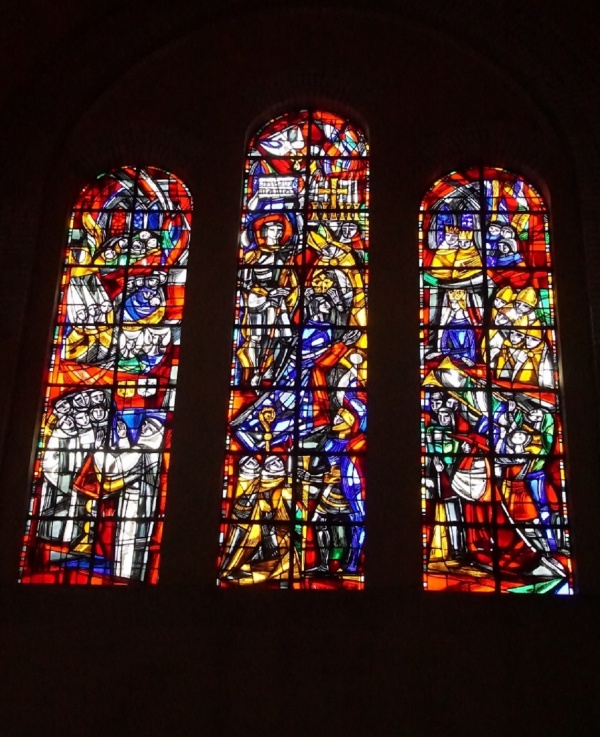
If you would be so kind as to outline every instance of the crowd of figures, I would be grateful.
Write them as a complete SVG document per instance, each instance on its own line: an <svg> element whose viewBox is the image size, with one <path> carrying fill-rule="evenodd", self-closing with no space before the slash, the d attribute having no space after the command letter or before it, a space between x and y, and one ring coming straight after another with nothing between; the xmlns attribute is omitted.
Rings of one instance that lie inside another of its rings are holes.
<svg viewBox="0 0 600 737"><path fill-rule="evenodd" d="M546 215L534 190L520 179L492 170L483 181L478 173L451 188L442 179L437 186L442 195L436 199L434 187L424 219L422 258L422 321L426 336L422 352L424 481L423 504L427 587L437 589L499 590L568 593L571 585L553 301Z"/></svg>
<svg viewBox="0 0 600 737"><path fill-rule="evenodd" d="M368 148L363 135L346 121L326 113L304 111L270 121L250 143L242 218L219 566L220 585L261 584L275 587L362 588L365 509ZM425 581L429 588L568 593L572 589L554 308L547 216L540 196L523 179L492 169L450 175L432 187L421 208L421 288ZM183 183L163 171L124 168L102 176L82 193L73 214L57 314L21 569L23 582L121 583L157 580L192 204Z"/></svg>
<svg viewBox="0 0 600 737"><path fill-rule="evenodd" d="M294 119L275 119L260 133L251 150L261 154L257 160L250 158L239 267L230 413L219 574L220 585L261 584L283 587L362 586L362 552L364 537L364 480L363 459L366 423L366 189L365 146L361 135L344 121L326 114L304 112Z"/></svg>
<svg viewBox="0 0 600 737"><path fill-rule="evenodd" d="M113 576L117 579L139 579L145 569L154 526L162 448L164 440L166 412L137 410L118 411L107 390L92 390L64 393L56 403L49 424L53 426L47 441L41 461L42 484L37 531L37 543L48 543L39 547L47 554L48 562L79 571L92 565L95 573Z"/></svg>
<svg viewBox="0 0 600 737"><path fill-rule="evenodd" d="M74 210L66 256L34 480L34 487L23 551L22 578L23 582L126 583L131 580L156 580L166 489L165 457L173 408L190 223L190 196L177 178L159 170L121 169L105 175L84 190Z"/></svg>

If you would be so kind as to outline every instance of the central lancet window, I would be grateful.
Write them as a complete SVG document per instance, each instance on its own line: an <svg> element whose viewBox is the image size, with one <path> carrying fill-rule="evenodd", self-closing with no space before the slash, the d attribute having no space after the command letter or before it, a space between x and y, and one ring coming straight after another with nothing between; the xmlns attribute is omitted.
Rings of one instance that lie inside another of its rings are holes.
<svg viewBox="0 0 600 737"><path fill-rule="evenodd" d="M437 182L423 199L420 216L422 429L424 584L429 590L561 594L573 593L565 478L557 331L548 213L542 196L522 177L500 169L483 167L450 174Z"/></svg>
<svg viewBox="0 0 600 737"><path fill-rule="evenodd" d="M362 588L365 509L364 455L367 408L366 381L367 368L368 146L364 133L346 119L324 111L304 110L275 118L261 128L251 140L247 154L240 241L218 576L220 586L256 584L271 588Z"/></svg>

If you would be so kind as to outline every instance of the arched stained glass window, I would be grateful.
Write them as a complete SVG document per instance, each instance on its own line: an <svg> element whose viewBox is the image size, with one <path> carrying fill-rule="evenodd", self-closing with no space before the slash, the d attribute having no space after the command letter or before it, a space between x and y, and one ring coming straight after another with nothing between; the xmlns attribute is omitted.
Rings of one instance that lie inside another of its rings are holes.
<svg viewBox="0 0 600 737"><path fill-rule="evenodd" d="M83 190L73 210L66 249L33 480L33 488L22 554L21 581L25 583L124 585L132 581L157 583L166 496L192 204L189 191L175 175L155 168L124 167L102 175Z"/></svg>
<svg viewBox="0 0 600 737"><path fill-rule="evenodd" d="M368 219L368 146L364 134L347 120L326 112L305 110L270 120L251 140L247 157L240 244L218 579L221 586L257 584L272 588L362 588L365 499L364 461L366 418L366 307Z"/></svg>
<svg viewBox="0 0 600 737"><path fill-rule="evenodd" d="M547 208L538 192L519 176L494 168L477 168L448 175L434 185L423 200L420 217L422 425L424 584L428 590L563 594L573 592L565 482L564 457L555 304Z"/></svg>

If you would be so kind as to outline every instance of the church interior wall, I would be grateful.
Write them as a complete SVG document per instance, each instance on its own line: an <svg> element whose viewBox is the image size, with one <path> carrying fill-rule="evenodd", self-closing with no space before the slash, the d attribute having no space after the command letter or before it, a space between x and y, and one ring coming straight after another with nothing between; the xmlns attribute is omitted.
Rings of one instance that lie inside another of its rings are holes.
<svg viewBox="0 0 600 737"><path fill-rule="evenodd" d="M440 15L434 24L410 2L405 13L352 4L341 24L339 8L295 2L282 9L195 14L182 2L182 15L157 27L157 4L153 4L132 38L130 10L116 10L29 74L28 82L7 93L7 110L22 112L3 123L10 138L1 217L5 255L5 331L0 532L0 615L4 670L4 719L12 733L114 734L305 732L411 734L441 729L451 733L577 734L596 720L599 576L595 559L599 512L597 488L598 402L593 338L600 274L592 172L598 161L594 99L576 101L583 82L574 61L565 52L561 77L539 67L552 31L540 32L540 49L517 46L534 20L510 2L515 37L489 40L488 20L472 14L464 23L443 24L444 3L433 2ZM368 507L366 589L362 592L221 591L214 584L244 150L253 128L274 115L303 106L317 106L350 116L367 131L371 146L371 275L369 341ZM421 585L417 216L421 197L436 179L455 169L481 162L520 173L541 189L550 206L555 258L577 596L557 598L424 594ZM68 216L80 189L102 171L127 164L160 166L181 176L194 195L194 217L161 578L157 588L19 587L15 582L27 503L32 451Z"/></svg>

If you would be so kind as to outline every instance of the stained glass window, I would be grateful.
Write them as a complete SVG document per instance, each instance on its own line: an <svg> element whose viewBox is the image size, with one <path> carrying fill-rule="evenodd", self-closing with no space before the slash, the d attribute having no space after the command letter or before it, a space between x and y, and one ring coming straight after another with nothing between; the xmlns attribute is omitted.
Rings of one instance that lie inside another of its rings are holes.
<svg viewBox="0 0 600 737"><path fill-rule="evenodd" d="M422 436L424 584L428 590L561 594L572 594L573 588L565 482L565 469L555 304L548 213L542 196L520 176L496 168L478 168L452 173L436 183L423 199L420 216Z"/></svg>
<svg viewBox="0 0 600 737"><path fill-rule="evenodd" d="M157 583L166 498L192 203L188 190L176 176L160 169L126 167L102 175L82 192L72 212L62 274L33 479L33 487L22 554L21 581L25 583L122 585L131 582Z"/></svg>
<svg viewBox="0 0 600 737"><path fill-rule="evenodd" d="M222 587L255 584L271 588L362 589L365 509L365 461L367 338L368 145L363 133L348 120L326 112L305 110L275 118L259 130L248 146L242 211L221 528L218 582Z"/></svg>

